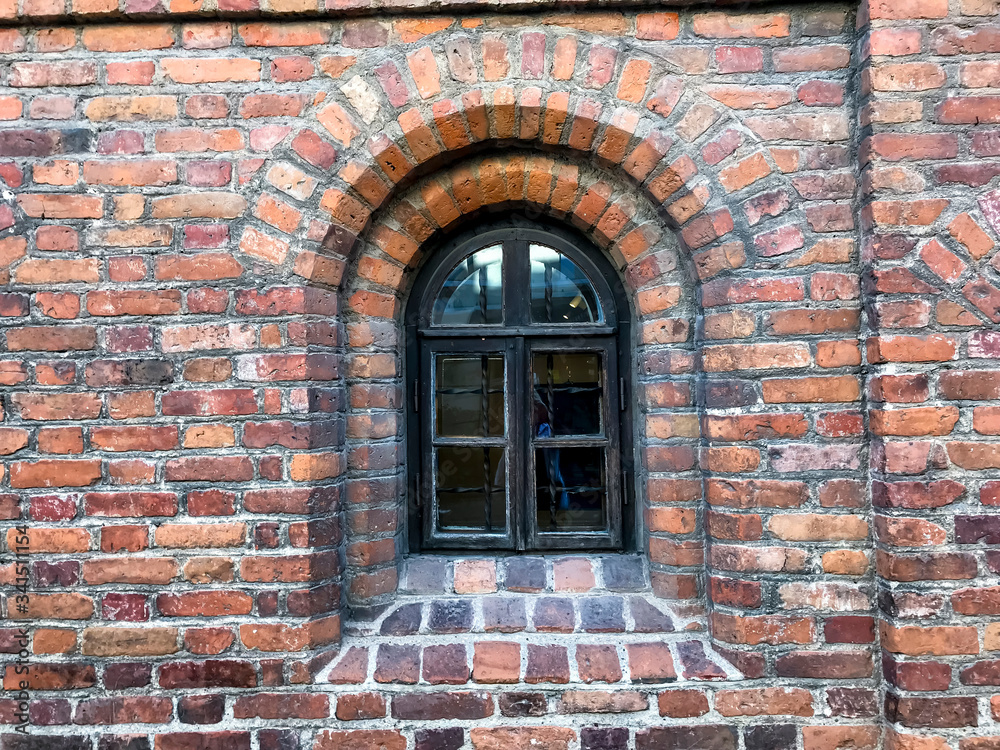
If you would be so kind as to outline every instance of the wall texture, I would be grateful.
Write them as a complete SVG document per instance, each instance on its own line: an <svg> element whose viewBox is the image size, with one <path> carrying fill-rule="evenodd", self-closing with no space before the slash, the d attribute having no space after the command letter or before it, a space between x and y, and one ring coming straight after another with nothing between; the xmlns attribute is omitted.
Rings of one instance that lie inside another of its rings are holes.
<svg viewBox="0 0 1000 750"><path fill-rule="evenodd" d="M579 2L569 11L547 2L430 4L229 0L8 0L0 3L0 336L3 626L1 630L3 750L674 750L869 750L994 750L1000 743L1000 514L1000 275L1000 91L1000 8L994 0L893 0L678 8ZM636 554L449 558L406 554L406 368L401 314L420 262L447 233L505 212L571 225L616 263L634 315L635 499L644 531Z"/></svg>

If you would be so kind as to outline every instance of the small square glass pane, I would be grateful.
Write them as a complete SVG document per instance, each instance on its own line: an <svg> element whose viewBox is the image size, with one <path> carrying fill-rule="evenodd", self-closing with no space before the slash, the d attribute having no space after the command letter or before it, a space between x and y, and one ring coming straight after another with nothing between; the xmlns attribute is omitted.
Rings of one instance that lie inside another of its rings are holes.
<svg viewBox="0 0 1000 750"><path fill-rule="evenodd" d="M566 435L602 435L601 415L602 411L603 385L601 354L597 352L536 352L532 355L532 437L542 438Z"/></svg>
<svg viewBox="0 0 1000 750"><path fill-rule="evenodd" d="M436 434L440 437L502 437L505 433L504 366L503 357L494 355L436 355L435 392Z"/></svg>
<svg viewBox="0 0 1000 750"><path fill-rule="evenodd" d="M535 448L536 515L539 532L579 531L583 530L598 531L607 528L606 510L605 449L598 447L583 447L561 448Z"/></svg>
<svg viewBox="0 0 1000 750"><path fill-rule="evenodd" d="M450 446L436 449L436 482L438 527L442 529L469 529L502 534L506 529L506 466L504 449L500 447L468 446Z"/></svg>

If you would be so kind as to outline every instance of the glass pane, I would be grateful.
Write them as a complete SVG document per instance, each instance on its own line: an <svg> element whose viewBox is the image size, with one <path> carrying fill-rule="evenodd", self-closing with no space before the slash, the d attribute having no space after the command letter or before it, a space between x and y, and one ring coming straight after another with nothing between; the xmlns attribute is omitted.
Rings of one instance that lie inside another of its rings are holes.
<svg viewBox="0 0 1000 750"><path fill-rule="evenodd" d="M596 323L603 319L596 292L591 283L575 263L562 254L551 248L533 244L530 248L530 291L532 320L537 323Z"/></svg>
<svg viewBox="0 0 1000 750"><path fill-rule="evenodd" d="M436 458L438 527L444 529L460 528L502 533L506 528L506 476L505 453L503 447L460 446L436 448Z"/></svg>
<svg viewBox="0 0 1000 750"><path fill-rule="evenodd" d="M533 437L542 438L564 435L594 435L602 433L601 418L602 409L603 385L601 354L594 352L535 352L532 357L533 407Z"/></svg>
<svg viewBox="0 0 1000 750"><path fill-rule="evenodd" d="M606 529L604 463L604 447L576 447L572 448L535 448L535 465L538 531L543 532L581 530L601 530Z"/></svg>
<svg viewBox="0 0 1000 750"><path fill-rule="evenodd" d="M451 272L442 287L433 309L433 324L445 325L502 324L502 245L495 245L475 252L460 262Z"/></svg>
<svg viewBox="0 0 1000 750"><path fill-rule="evenodd" d="M436 363L435 392L436 432L439 437L502 437L505 433L504 384L504 362L501 356L476 355L472 356L448 356L438 355Z"/></svg>

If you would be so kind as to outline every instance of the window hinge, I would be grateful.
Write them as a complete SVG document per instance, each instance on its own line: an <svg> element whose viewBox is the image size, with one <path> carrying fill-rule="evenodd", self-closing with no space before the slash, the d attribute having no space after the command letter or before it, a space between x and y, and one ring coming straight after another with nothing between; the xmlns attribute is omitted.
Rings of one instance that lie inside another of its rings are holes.
<svg viewBox="0 0 1000 750"><path fill-rule="evenodd" d="M619 377L619 405L620 411L625 411L627 407L627 389L626 382L624 377Z"/></svg>
<svg viewBox="0 0 1000 750"><path fill-rule="evenodd" d="M622 467L621 474L621 489L623 505L630 505L630 494L628 490L628 470Z"/></svg>
<svg viewBox="0 0 1000 750"><path fill-rule="evenodd" d="M420 472L415 472L415 481L414 485L415 491L415 506L418 510L422 508L422 491L421 476Z"/></svg>
<svg viewBox="0 0 1000 750"><path fill-rule="evenodd" d="M414 379L413 384L413 409L415 413L419 413L419 381Z"/></svg>

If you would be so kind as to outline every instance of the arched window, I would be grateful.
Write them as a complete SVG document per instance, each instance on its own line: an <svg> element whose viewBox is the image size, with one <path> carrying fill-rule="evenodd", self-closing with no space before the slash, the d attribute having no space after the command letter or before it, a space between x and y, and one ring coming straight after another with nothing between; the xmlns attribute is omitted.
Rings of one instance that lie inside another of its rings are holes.
<svg viewBox="0 0 1000 750"><path fill-rule="evenodd" d="M623 415L628 412L628 316L617 274L600 252L574 235L551 227L485 226L457 237L439 249L420 272L407 307L410 498L410 549L496 549L517 550L618 549L633 543L627 476L631 466L631 434Z"/></svg>

